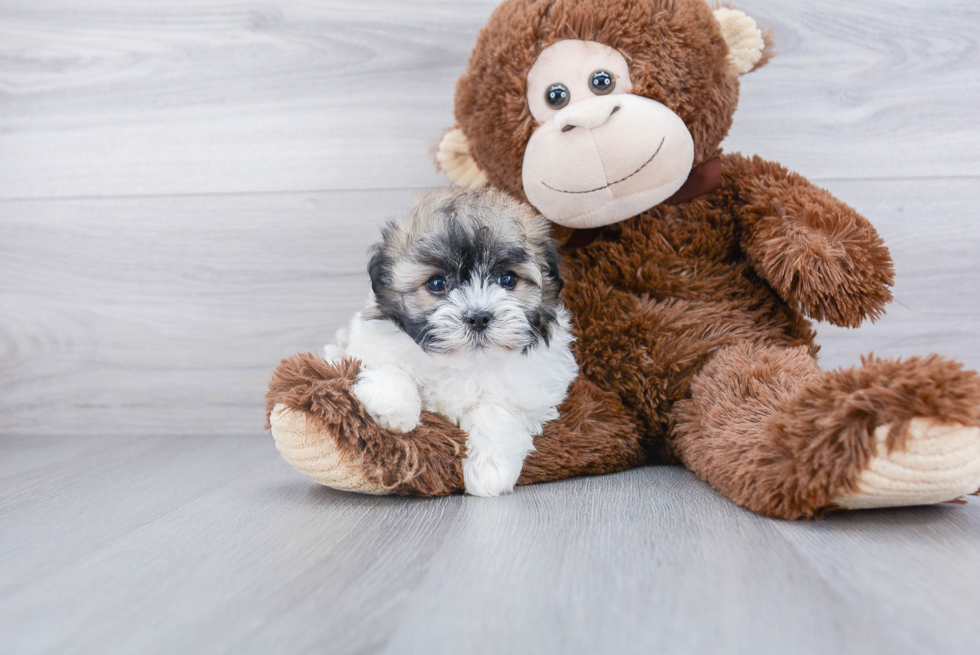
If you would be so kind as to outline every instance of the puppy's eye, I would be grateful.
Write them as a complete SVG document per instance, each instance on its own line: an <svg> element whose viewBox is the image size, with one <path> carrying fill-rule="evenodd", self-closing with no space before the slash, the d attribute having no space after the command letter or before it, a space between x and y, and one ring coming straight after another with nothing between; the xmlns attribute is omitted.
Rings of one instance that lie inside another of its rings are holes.
<svg viewBox="0 0 980 655"><path fill-rule="evenodd" d="M503 288L508 290L512 290L516 287L517 281L517 276L512 272L508 271L502 275L498 278L498 284Z"/></svg>
<svg viewBox="0 0 980 655"><path fill-rule="evenodd" d="M553 84L546 92L545 100L549 107L553 109L560 109L569 103L570 95L569 90L562 84Z"/></svg>
<svg viewBox="0 0 980 655"><path fill-rule="evenodd" d="M431 293L435 295L442 295L448 290L448 283L445 277L437 275L428 280L425 285L426 289Z"/></svg>
<svg viewBox="0 0 980 655"><path fill-rule="evenodd" d="M595 95L604 95L612 92L615 87L615 81L611 74L603 70L598 70L591 75L590 82L590 88Z"/></svg>

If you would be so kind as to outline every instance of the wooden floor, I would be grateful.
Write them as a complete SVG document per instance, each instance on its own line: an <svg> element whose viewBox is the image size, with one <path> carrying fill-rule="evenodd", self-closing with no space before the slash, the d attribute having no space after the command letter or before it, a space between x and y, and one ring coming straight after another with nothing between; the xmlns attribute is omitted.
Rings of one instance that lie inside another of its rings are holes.
<svg viewBox="0 0 980 655"><path fill-rule="evenodd" d="M681 468L655 467L522 489L509 498L424 500L357 496L316 487L283 463L262 427L264 382L281 356L318 348L361 304L368 291L365 254L382 220L407 208L414 189L444 183L427 154L452 119L452 86L494 1L399 0L244 2L228 0L45 0L0 0L0 653L352 652L429 653L980 653L980 498L961 505L843 514L805 525L770 521L740 510ZM905 356L939 351L980 368L980 9L975 2L746 0L737 4L774 32L779 54L768 67L743 79L742 102L726 147L778 160L825 186L871 218L892 249L898 271L895 302L883 320L853 331L819 325L823 366L854 366L862 353Z"/></svg>

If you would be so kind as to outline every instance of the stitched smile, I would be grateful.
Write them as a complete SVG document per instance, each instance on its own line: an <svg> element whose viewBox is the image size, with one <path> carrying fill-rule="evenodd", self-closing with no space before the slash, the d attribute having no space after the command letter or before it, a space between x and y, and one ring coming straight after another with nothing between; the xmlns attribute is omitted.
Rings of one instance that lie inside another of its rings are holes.
<svg viewBox="0 0 980 655"><path fill-rule="evenodd" d="M664 137L653 154L648 160L632 173L620 179L597 188L584 191L568 191L555 188L542 181L542 185L556 192L570 194L586 194L605 189L622 182L634 176L642 170L653 161L661 149L665 139Z"/></svg>

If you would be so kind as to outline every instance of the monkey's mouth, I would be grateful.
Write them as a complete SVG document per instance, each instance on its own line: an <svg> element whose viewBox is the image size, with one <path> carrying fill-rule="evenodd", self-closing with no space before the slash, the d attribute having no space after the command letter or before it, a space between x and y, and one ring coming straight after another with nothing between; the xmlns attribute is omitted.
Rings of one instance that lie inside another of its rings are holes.
<svg viewBox="0 0 980 655"><path fill-rule="evenodd" d="M665 141L664 136L655 151L647 161L634 171L626 176L620 179L590 190L574 191L564 190L553 187L542 181L541 184L549 189L559 193L572 194L587 194L603 190L632 178L646 167L653 161L660 151Z"/></svg>

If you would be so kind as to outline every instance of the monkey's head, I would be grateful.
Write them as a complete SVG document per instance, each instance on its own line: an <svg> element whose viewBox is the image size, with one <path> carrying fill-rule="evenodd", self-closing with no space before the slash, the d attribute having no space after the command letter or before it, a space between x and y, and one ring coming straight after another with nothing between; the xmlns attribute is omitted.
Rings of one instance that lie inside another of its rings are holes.
<svg viewBox="0 0 980 655"><path fill-rule="evenodd" d="M770 58L767 40L751 18L728 7L715 10L704 0L507 0L497 8L480 34L466 70L456 86L455 115L458 125L443 138L437 159L456 184L477 188L489 183L529 202L551 221L572 228L598 227L630 218L668 199L685 183L692 167L718 156L738 101L738 76L762 66Z"/></svg>

